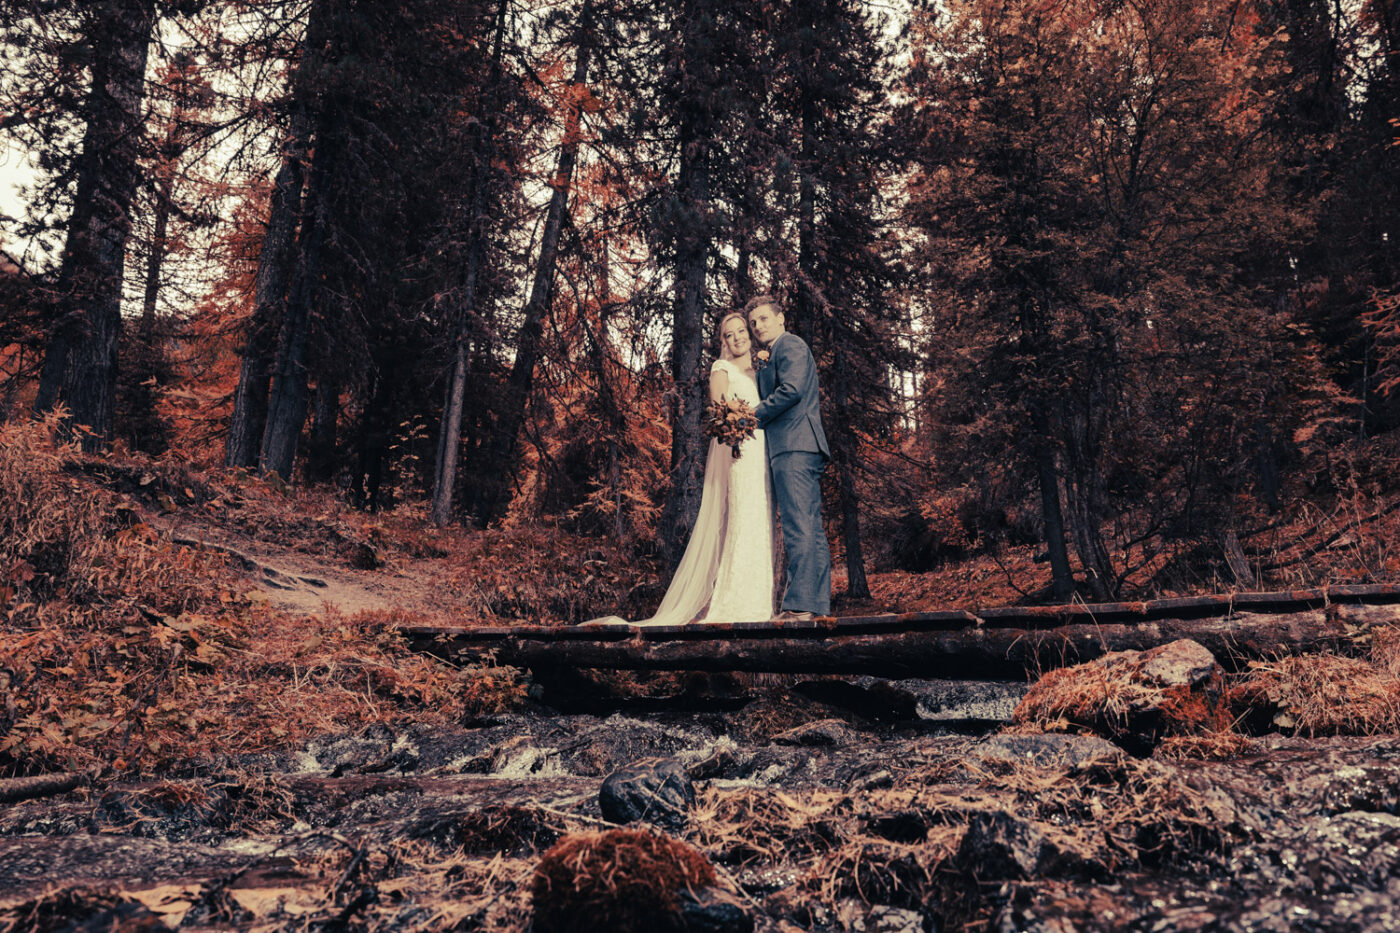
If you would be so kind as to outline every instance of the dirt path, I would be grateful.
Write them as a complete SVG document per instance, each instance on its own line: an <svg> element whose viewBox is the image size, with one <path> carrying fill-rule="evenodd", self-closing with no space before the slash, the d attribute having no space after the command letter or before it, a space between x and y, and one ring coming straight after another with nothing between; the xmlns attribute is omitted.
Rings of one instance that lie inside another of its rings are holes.
<svg viewBox="0 0 1400 933"><path fill-rule="evenodd" d="M232 567L241 572L274 609L302 613L320 613L329 605L348 615L367 610L416 609L436 612L444 607L433 599L433 561L406 561L397 559L372 569L354 569L336 555L322 556L283 547L220 527L176 515L153 520L152 527L178 545L216 550L229 556Z"/></svg>

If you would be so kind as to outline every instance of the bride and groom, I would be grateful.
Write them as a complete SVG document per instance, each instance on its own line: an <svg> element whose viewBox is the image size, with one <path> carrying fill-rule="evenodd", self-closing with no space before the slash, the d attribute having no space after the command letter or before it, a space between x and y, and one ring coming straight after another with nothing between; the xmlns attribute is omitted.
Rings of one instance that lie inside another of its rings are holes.
<svg viewBox="0 0 1400 933"><path fill-rule="evenodd" d="M785 315L774 298L763 294L749 301L743 311L725 314L718 326L719 357L711 368L710 399L715 402L737 398L752 406L759 426L752 437L743 441L736 454L717 439L711 441L706 462L701 505L688 545L656 614L638 625L763 621L774 617L776 539L772 514L776 504L787 558L787 584L776 619L807 619L830 612L830 553L821 516L821 477L830 454L820 418L818 381L814 357L804 340L786 331ZM622 621L612 617L599 622Z"/></svg>

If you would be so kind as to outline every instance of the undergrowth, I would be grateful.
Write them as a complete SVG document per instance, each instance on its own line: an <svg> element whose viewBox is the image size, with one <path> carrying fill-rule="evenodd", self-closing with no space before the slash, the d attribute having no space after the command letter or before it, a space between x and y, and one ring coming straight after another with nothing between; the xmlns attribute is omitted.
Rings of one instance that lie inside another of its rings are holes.
<svg viewBox="0 0 1400 933"><path fill-rule="evenodd" d="M57 420L0 425L0 774L21 775L60 770L87 770L106 776L156 773L195 758L251 752L290 743L311 734L401 718L447 722L471 712L507 708L524 697L518 672L489 664L459 671L408 650L392 626L407 619L392 612L289 614L276 612L250 593L219 552L176 546L146 522L147 511L129 495L91 482L71 467L83 458L74 447L54 441Z"/></svg>

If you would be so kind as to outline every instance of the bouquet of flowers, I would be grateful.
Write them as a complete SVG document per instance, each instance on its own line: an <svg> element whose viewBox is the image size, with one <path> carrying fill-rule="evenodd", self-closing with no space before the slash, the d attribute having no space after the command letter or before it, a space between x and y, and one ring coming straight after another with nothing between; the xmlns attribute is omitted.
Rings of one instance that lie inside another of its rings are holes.
<svg viewBox="0 0 1400 933"><path fill-rule="evenodd" d="M740 446L744 440L754 437L758 424L754 411L743 399L730 398L711 403L705 425L705 434L729 446L735 459L740 457Z"/></svg>

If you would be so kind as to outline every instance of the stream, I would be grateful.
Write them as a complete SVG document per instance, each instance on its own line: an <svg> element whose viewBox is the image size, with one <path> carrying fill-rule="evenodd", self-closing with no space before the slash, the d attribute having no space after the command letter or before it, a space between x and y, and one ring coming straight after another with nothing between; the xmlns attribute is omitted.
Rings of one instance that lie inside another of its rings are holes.
<svg viewBox="0 0 1400 933"><path fill-rule="evenodd" d="M566 834L605 826L599 788L618 769L677 761L693 781L693 798L669 830L708 855L745 904L747 929L910 933L971 928L1004 931L1143 930L1400 930L1400 739L1263 737L1240 757L1222 761L1140 759L1093 735L1012 734L1000 729L1026 686L827 677L637 705L571 690L543 691L528 709L430 730L410 723L322 737L276 753L197 763L163 781L89 788L0 808L0 931L212 929L523 930L529 926L529 873L542 852Z"/></svg>

